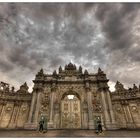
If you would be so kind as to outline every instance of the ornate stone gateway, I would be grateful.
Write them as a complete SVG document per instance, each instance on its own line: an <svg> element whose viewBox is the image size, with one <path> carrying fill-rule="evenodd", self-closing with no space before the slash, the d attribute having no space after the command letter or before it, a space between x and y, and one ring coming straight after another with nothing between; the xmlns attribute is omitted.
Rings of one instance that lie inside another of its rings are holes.
<svg viewBox="0 0 140 140"><path fill-rule="evenodd" d="M75 95L67 95L62 99L61 104L61 128L68 129L77 129L81 128L81 111L80 102L79 98Z"/></svg>
<svg viewBox="0 0 140 140"><path fill-rule="evenodd" d="M44 123L44 129L96 129L98 122L101 122L103 129L110 130L121 128L140 128L140 85L139 88L134 85L133 84L133 88L125 89L121 83L117 81L115 87L116 89L112 94L109 90L108 83L107 85L108 80L105 73L99 68L97 73L89 73L86 69L83 73L82 67L77 68L75 64L70 63L64 67L64 69L60 66L57 72L56 70L51 74L45 74L42 69L38 72L35 78L34 83L33 92L31 93L28 92L28 87L26 83L23 84L18 91L14 91L14 86L10 90L9 84L2 82L0 84L0 128L9 128L7 129L21 128L38 130L39 119L43 117Z"/></svg>
<svg viewBox="0 0 140 140"><path fill-rule="evenodd" d="M117 128L116 121L114 115L113 108L110 95L110 92L107 84L108 80L105 73L99 68L97 73L90 73L86 70L83 71L80 65L78 69L75 64L70 63L64 67L64 69L60 66L56 72L56 70L51 74L45 74L42 68L37 74L34 81L34 85L32 94L32 98L28 117L27 122L23 128L30 129L38 129L38 122L40 118L40 114L47 117L47 128L50 129L96 129L96 121L95 123L96 116L100 117L104 129L109 129L109 130Z"/></svg>

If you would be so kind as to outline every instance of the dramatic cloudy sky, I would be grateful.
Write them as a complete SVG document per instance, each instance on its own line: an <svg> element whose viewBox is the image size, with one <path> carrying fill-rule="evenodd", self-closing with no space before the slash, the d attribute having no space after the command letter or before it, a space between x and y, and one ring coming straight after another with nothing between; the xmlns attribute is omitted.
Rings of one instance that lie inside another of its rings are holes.
<svg viewBox="0 0 140 140"><path fill-rule="evenodd" d="M35 77L35 74L42 68L44 68L45 73L51 73L61 65L63 66L71 61L77 65L77 66L82 65L83 69L87 68L89 72L96 73L99 66L105 72L110 80L109 84L112 91L114 84L117 80L124 83L125 87L131 87L133 83L140 84L140 4L126 3L125 4L119 3L77 3L21 3L0 3L0 81L8 82L9 83L17 88L26 81L30 87L30 92L33 85L32 81Z"/></svg>

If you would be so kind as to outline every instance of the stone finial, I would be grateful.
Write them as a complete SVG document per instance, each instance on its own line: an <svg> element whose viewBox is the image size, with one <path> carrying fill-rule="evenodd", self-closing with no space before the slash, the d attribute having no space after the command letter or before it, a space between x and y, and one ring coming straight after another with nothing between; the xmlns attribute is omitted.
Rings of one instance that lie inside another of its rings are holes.
<svg viewBox="0 0 140 140"><path fill-rule="evenodd" d="M138 87L134 84L133 85L133 90L134 92L138 92L139 91Z"/></svg>
<svg viewBox="0 0 140 140"><path fill-rule="evenodd" d="M11 89L12 94L14 92L16 92L14 90L16 89L12 86Z"/></svg>
<svg viewBox="0 0 140 140"><path fill-rule="evenodd" d="M104 73L99 66L98 70L98 74L103 74Z"/></svg>
<svg viewBox="0 0 140 140"><path fill-rule="evenodd" d="M73 66L76 71L76 65L74 64Z"/></svg>
<svg viewBox="0 0 140 140"><path fill-rule="evenodd" d="M62 71L62 67L60 65L59 69L59 73L63 72Z"/></svg>
<svg viewBox="0 0 140 140"><path fill-rule="evenodd" d="M82 68L83 67L79 66L79 72L82 73Z"/></svg>
<svg viewBox="0 0 140 140"><path fill-rule="evenodd" d="M123 84L118 81L117 80L115 87L116 90L119 91L124 89L124 88Z"/></svg>
<svg viewBox="0 0 140 140"><path fill-rule="evenodd" d="M138 88L134 83L133 85L133 89L138 89Z"/></svg>
<svg viewBox="0 0 140 140"><path fill-rule="evenodd" d="M55 71L54 69L53 75L57 75L56 69Z"/></svg>
<svg viewBox="0 0 140 140"><path fill-rule="evenodd" d="M87 70L85 70L84 73L86 75L88 75L89 74Z"/></svg>
<svg viewBox="0 0 140 140"><path fill-rule="evenodd" d="M66 64L65 66L65 70L66 70L68 66Z"/></svg>
<svg viewBox="0 0 140 140"><path fill-rule="evenodd" d="M6 92L9 92L9 84L4 82L1 82L0 85L0 89Z"/></svg>
<svg viewBox="0 0 140 140"><path fill-rule="evenodd" d="M43 75L44 73L42 67L38 74Z"/></svg>
<svg viewBox="0 0 140 140"><path fill-rule="evenodd" d="M44 73L42 67L41 69L37 74L35 79L38 80L42 79L44 77Z"/></svg>
<svg viewBox="0 0 140 140"><path fill-rule="evenodd" d="M20 88L19 92L23 93L27 93L29 88L27 85L26 81L24 84L20 86Z"/></svg>

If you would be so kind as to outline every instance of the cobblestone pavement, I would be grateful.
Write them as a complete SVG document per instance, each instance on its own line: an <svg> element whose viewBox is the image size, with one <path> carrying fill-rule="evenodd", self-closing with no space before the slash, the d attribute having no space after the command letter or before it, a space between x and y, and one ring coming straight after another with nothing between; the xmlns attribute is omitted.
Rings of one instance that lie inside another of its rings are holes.
<svg viewBox="0 0 140 140"><path fill-rule="evenodd" d="M22 138L26 137L30 138L29 137L35 138L33 137L50 137L50 138L52 137L57 138L62 137L66 138L65 137L77 138L82 137L87 137L89 138L94 137L98 138L103 137L117 137L115 138L125 137L129 138L138 137L140 138L140 130L125 130L109 131L105 131L101 134L96 134L94 130L49 130L46 132L42 133L37 131L21 130L0 130L0 135L1 139L3 137L24 137Z"/></svg>

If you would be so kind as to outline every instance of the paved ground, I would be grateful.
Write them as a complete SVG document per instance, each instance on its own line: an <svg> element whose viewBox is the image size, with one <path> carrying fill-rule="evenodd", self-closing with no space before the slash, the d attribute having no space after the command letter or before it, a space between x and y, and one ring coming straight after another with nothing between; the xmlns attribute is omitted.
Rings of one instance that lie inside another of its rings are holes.
<svg viewBox="0 0 140 140"><path fill-rule="evenodd" d="M29 137L27 138L32 137L32 138L37 137L51 137L49 138L54 137L54 138L65 137L72 137L70 138L75 137L73 138L86 137L90 138L93 137L99 138L102 137L115 137L119 138L121 137L125 137L129 138L138 137L140 138L140 130L125 130L109 131L105 131L102 133L103 134L97 135L94 130L49 130L49 131L45 133L41 133L37 131L18 130L0 130L0 135L1 139L3 137Z"/></svg>

